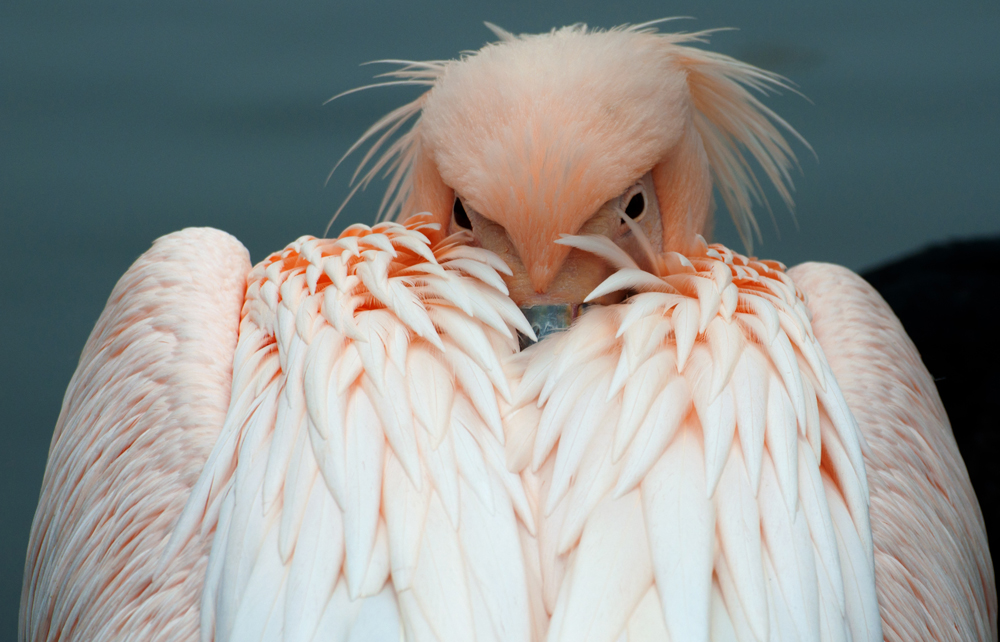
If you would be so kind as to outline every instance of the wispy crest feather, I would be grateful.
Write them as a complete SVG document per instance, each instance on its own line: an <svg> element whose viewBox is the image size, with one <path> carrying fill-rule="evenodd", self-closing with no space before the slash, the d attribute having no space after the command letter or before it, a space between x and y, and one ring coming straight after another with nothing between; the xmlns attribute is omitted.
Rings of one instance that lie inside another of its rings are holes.
<svg viewBox="0 0 1000 642"><path fill-rule="evenodd" d="M635 33L651 33L667 40L678 49L674 53L683 60L694 105L694 125L702 140L710 166L713 180L747 250L752 251L754 236L761 239L760 230L753 212L753 202L762 203L770 211L766 196L741 147L749 151L776 189L790 211L795 211L791 192L794 188L788 169L797 164L795 155L780 130L784 129L812 152L811 146L794 128L759 100L750 90L763 95L781 90L796 91L784 77L725 55L681 45L689 43L707 43L710 34L726 29L712 29L689 33L657 33L654 27L660 20L625 28Z"/></svg>
<svg viewBox="0 0 1000 642"><path fill-rule="evenodd" d="M784 77L721 54L686 47L677 54L683 58L694 105L694 124L702 139L712 172L713 179L747 249L752 249L754 235L760 240L760 231L753 213L753 201L769 206L760 184L743 152L744 147L756 161L790 210L795 207L791 193L793 184L788 170L797 163L795 155L780 130L784 129L812 151L808 143L795 129L753 95L752 90L764 95L777 89L795 90ZM691 39L703 42L704 32Z"/></svg>
<svg viewBox="0 0 1000 642"><path fill-rule="evenodd" d="M331 171L328 180L344 160L367 142L378 136L361 159L351 178L351 190L332 217L325 234L350 200L359 189L364 189L383 169L389 183L378 210L377 221L397 218L402 206L409 194L411 185L410 179L419 127L419 118L411 128L386 147L386 143L409 121L421 112L426 94L422 95L415 100L395 109L374 123L345 153ZM414 85L432 87L444 72L447 61L379 60L374 63L400 64L402 68L377 76L397 79L349 90L330 98L327 102L361 90L389 86L407 86ZM381 155L375 158L381 150Z"/></svg>

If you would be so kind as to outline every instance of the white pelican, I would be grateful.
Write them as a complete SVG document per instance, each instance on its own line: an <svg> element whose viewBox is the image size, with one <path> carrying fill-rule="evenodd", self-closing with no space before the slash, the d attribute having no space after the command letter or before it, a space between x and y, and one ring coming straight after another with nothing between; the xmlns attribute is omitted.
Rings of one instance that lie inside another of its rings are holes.
<svg viewBox="0 0 1000 642"><path fill-rule="evenodd" d="M791 269L708 244L714 186L747 240L754 228L750 202L759 194L751 158L786 200L792 152L781 131L795 133L753 94L783 82L769 72L690 46L704 34L664 34L642 25L601 32L576 25L541 35L515 36L497 29L499 41L454 61L408 64L394 74L403 82L425 84L427 93L378 121L368 133L370 172L395 170L386 203L393 222L351 227L334 239L301 238L252 268L240 243L217 230L187 230L159 239L120 280L84 351L57 424L28 555L21 613L21 640L144 640L555 641L995 640L997 598L982 517L932 380L892 312L870 286L844 268L810 263ZM411 117L412 129L384 147Z"/></svg>

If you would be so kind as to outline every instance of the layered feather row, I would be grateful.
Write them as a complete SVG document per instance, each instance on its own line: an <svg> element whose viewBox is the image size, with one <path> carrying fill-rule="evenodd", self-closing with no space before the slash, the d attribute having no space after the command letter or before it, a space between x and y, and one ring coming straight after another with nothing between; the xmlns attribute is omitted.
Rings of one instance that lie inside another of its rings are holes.
<svg viewBox="0 0 1000 642"><path fill-rule="evenodd" d="M182 517L171 546L172 551L197 529L216 529L202 603L203 638L221 640L452 640L529 640L532 633L518 524L534 533L533 516L519 476L506 471L499 400L511 398L500 360L517 350L516 330L531 336L531 329L507 295L500 273L508 268L493 254L468 246L463 235L444 238L428 220L417 216L404 225L353 226L333 241L304 237L256 267L251 273L235 361L232 402L224 429Z"/></svg>
<svg viewBox="0 0 1000 642"><path fill-rule="evenodd" d="M646 273L608 239L568 236L560 242L600 255L619 268L591 297L622 289L631 292L625 304L592 308L571 328L518 354L515 333L533 334L503 285L504 263L459 235L446 238L420 215L404 225L353 226L336 240L301 239L251 272L235 361L232 400L225 426L168 547L167 560L195 531L216 529L201 608L205 640L566 640L613 641L672 640L876 640L880 635L868 517L868 495L858 430L811 330L802 298L779 264L749 260L720 246L703 246L696 257L666 252Z"/></svg>
<svg viewBox="0 0 1000 642"><path fill-rule="evenodd" d="M507 366L514 382L514 403L504 409L509 469L537 476L539 572L532 578L552 619L547 640L599 641L630 640L881 640L880 623L875 593L866 478L858 429L811 329L804 301L779 263L750 260L718 245L703 246L698 257L667 253L656 259L655 274L640 270L620 248L600 237L566 237L561 242L602 256L620 269L590 295L592 299L620 289L632 292L624 305L590 308L570 330L519 353Z"/></svg>

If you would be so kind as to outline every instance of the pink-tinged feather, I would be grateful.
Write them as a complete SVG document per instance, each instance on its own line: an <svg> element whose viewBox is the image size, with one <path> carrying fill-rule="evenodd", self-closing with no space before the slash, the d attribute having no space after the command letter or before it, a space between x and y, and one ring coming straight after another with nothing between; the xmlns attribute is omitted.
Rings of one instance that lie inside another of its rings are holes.
<svg viewBox="0 0 1000 642"><path fill-rule="evenodd" d="M728 323L732 321L738 305L738 288L734 283L730 283L721 290L720 307L720 313L724 321Z"/></svg>
<svg viewBox="0 0 1000 642"><path fill-rule="evenodd" d="M799 443L795 412L791 401L781 380L772 375L768 385L767 418L766 436L765 440L784 499L787 511L794 512L798 497L798 477L799 459L797 453Z"/></svg>
<svg viewBox="0 0 1000 642"><path fill-rule="evenodd" d="M439 500L432 496L425 521L420 553L412 582L412 592L419 607L438 640L442 642L461 642L474 639L472 606L467 581L466 569L462 557L462 550L458 535L452 527Z"/></svg>
<svg viewBox="0 0 1000 642"><path fill-rule="evenodd" d="M385 372L384 395L379 392L367 376L363 377L361 388L372 402L372 406L388 445L400 460L415 486L419 489L421 481L420 461L416 443L413 416L409 402L409 396L404 374L394 365L389 365Z"/></svg>
<svg viewBox="0 0 1000 642"><path fill-rule="evenodd" d="M502 279L498 274L496 269L484 263L479 260L467 258L456 258L443 261L442 264L449 269L461 272L481 281L488 286L507 296L508 290Z"/></svg>
<svg viewBox="0 0 1000 642"><path fill-rule="evenodd" d="M347 342L337 362L335 380L336 384L335 395L337 398L346 397L346 394L357 381L360 376L366 371L358 348L353 340Z"/></svg>
<svg viewBox="0 0 1000 642"><path fill-rule="evenodd" d="M634 259L626 252L609 238L605 236L592 234L582 235L571 235L563 234L554 243L576 248L601 257L618 270L640 270Z"/></svg>
<svg viewBox="0 0 1000 642"><path fill-rule="evenodd" d="M694 427L690 425L683 429L643 481L640 488L656 583L667 628L673 640L707 641L709 637L709 609L714 557L716 522L715 506L707 496L702 445Z"/></svg>
<svg viewBox="0 0 1000 642"><path fill-rule="evenodd" d="M712 355L713 366L710 397L715 397L730 380L736 363L744 349L744 338L737 324L733 324L720 317L716 317L709 323L706 335Z"/></svg>
<svg viewBox="0 0 1000 642"><path fill-rule="evenodd" d="M710 639L714 642L740 642L728 611L720 588L718 582L713 582L710 609L711 613L710 632Z"/></svg>
<svg viewBox="0 0 1000 642"><path fill-rule="evenodd" d="M638 491L617 500L608 498L597 507L586 525L575 553L572 574L564 583L554 612L548 638L552 641L614 642L653 581L652 564L644 526L642 502Z"/></svg>
<svg viewBox="0 0 1000 642"><path fill-rule="evenodd" d="M713 616L713 620L722 619L731 626L738 642L761 642L765 639L759 638L751 627L739 595L738 589L733 578L725 557L720 553L716 560L714 569L722 599L722 604L724 608L726 617L718 616ZM713 634L715 628L713 623ZM727 628L723 626L718 628Z"/></svg>
<svg viewBox="0 0 1000 642"><path fill-rule="evenodd" d="M434 488L437 493L454 528L458 528L460 516L459 507L459 482L458 467L451 439L443 439L437 446L433 446L423 432L417 431L416 444L420 446L417 454L422 465L433 482ZM411 477L411 483L418 493L423 484L414 484Z"/></svg>
<svg viewBox="0 0 1000 642"><path fill-rule="evenodd" d="M609 430L598 430L585 454L571 489L564 502L559 505L565 505L566 513L559 532L557 554L562 555L569 552L577 543L588 517L614 486L620 475L621 464L612 462L609 447L611 435Z"/></svg>
<svg viewBox="0 0 1000 642"><path fill-rule="evenodd" d="M763 566L760 516L738 445L734 444L716 490L715 500L720 549L726 559L735 591L749 625L758 640L768 640L768 610Z"/></svg>
<svg viewBox="0 0 1000 642"><path fill-rule="evenodd" d="M768 551L764 550L764 566L767 590L768 610L768 627L770 638L777 640L802 640L807 639L800 634L796 628L791 611L791 607L782 590L778 580L777 575Z"/></svg>
<svg viewBox="0 0 1000 642"><path fill-rule="evenodd" d="M467 398L478 413L482 420L502 444L504 440L502 422L500 416L497 398L494 387L488 375L468 356L452 343L446 341L444 354Z"/></svg>
<svg viewBox="0 0 1000 642"><path fill-rule="evenodd" d="M296 554L290 565L286 598L286 640L311 640L321 618L325 605L333 594L344 556L343 526L341 510L321 484L313 484L307 492L308 509L310 517L299 532L296 544Z"/></svg>
<svg viewBox="0 0 1000 642"><path fill-rule="evenodd" d="M313 455L307 449L311 450L307 430L299 430L295 449L287 471L284 486L282 490L282 509L279 534L279 549L283 563L287 564L295 547L311 495L314 484L323 482L318 478L318 470Z"/></svg>
<svg viewBox="0 0 1000 642"><path fill-rule="evenodd" d="M656 292L633 294L627 301L626 311L619 325L616 337L620 337L638 320L648 317L658 311L665 315L670 312L675 305L687 299L679 294L675 294Z"/></svg>
<svg viewBox="0 0 1000 642"><path fill-rule="evenodd" d="M868 496L861 491L861 485L842 444L827 422L823 422L823 436L825 472L834 478L841 498L849 510L855 532L860 539L869 559L869 566L873 566L873 544L869 519Z"/></svg>
<svg viewBox="0 0 1000 642"><path fill-rule="evenodd" d="M799 426L800 435L804 437L813 451L814 458L818 460L821 458L821 429L818 400L815 393L815 389L810 381L808 377L803 377L803 390L806 402L806 420L805 424Z"/></svg>
<svg viewBox="0 0 1000 642"><path fill-rule="evenodd" d="M541 410L536 405L529 403L514 409L508 407L502 411L505 436L505 459L507 469L515 473L521 473L530 463L532 450L536 428L541 415Z"/></svg>
<svg viewBox="0 0 1000 642"><path fill-rule="evenodd" d="M483 503L491 510L494 502L492 486L482 473L486 468L486 464L483 454L472 433L482 431L486 428L466 398L460 397L456 401L453 411L454 423L449 437L453 440L457 464L462 476Z"/></svg>
<svg viewBox="0 0 1000 642"><path fill-rule="evenodd" d="M638 365L644 363L652 354L660 349L671 332L673 323L654 314L639 320L620 336L623 354L627 356L627 363ZM601 342L602 353L606 352L612 347L606 342Z"/></svg>
<svg viewBox="0 0 1000 642"><path fill-rule="evenodd" d="M200 627L200 641L205 642L210 642L217 625L216 610L216 601L221 589L220 585L227 553L226 548L227 542L223 541L218 544L217 553L210 558L206 569L202 595L200 601L201 610ZM218 515L217 527L224 532L228 532L231 526L232 515L235 503L234 498L230 495L222 502L222 506Z"/></svg>
<svg viewBox="0 0 1000 642"><path fill-rule="evenodd" d="M658 277L643 270L632 268L618 270L587 295L584 301L589 302L615 292L626 290L634 290L642 292L650 291L657 292L670 292L674 291L670 285L666 284Z"/></svg>
<svg viewBox="0 0 1000 642"><path fill-rule="evenodd" d="M393 583L397 592L404 592L411 588L414 574L417 564L432 487L430 483L423 484L423 490L417 491L410 481L397 458L391 452L386 454L386 460L383 484L382 511L387 524L391 526L388 531L390 556L390 570Z"/></svg>
<svg viewBox="0 0 1000 642"><path fill-rule="evenodd" d="M869 496L869 490L866 475L859 474L864 468L862 448L863 437L835 378L832 378L825 393L820 391L819 397L825 411L836 430L840 441L861 484L862 491L865 496Z"/></svg>
<svg viewBox="0 0 1000 642"><path fill-rule="evenodd" d="M492 434L486 431L479 430L473 436L479 447L488 469L504 488L515 513L529 533L534 534L536 529L534 517L528 498L519 475L511 471L505 466L504 445L497 441Z"/></svg>
<svg viewBox="0 0 1000 642"><path fill-rule="evenodd" d="M475 615L478 627L487 628L497 641L531 642L531 627L523 552L518 534L514 510L509 500L499 500L492 511L479 501L476 495L466 488L462 494L462 522L459 531L459 538L471 591L481 600L484 613ZM492 479L495 498L506 497L496 479ZM489 475L489 470L481 472Z"/></svg>
<svg viewBox="0 0 1000 642"><path fill-rule="evenodd" d="M371 558L359 592L362 599L366 599L378 594L386 584L389 577L391 562L388 546L387 526L384 520L379 518Z"/></svg>
<svg viewBox="0 0 1000 642"><path fill-rule="evenodd" d="M432 447L437 447L445 437L449 424L455 392L455 383L453 375L446 367L438 355L423 346L415 346L408 352L407 369L407 381L410 404L415 418L430 435Z"/></svg>
<svg viewBox="0 0 1000 642"><path fill-rule="evenodd" d="M331 374L328 388L324 391L320 387L315 404L325 406L325 423L309 423L309 433L313 454L327 487L339 505L344 506L347 481L346 442L346 397L336 393L334 386L334 378Z"/></svg>
<svg viewBox="0 0 1000 642"><path fill-rule="evenodd" d="M605 330L605 324L609 322L612 313L605 308L598 308L582 315L573 326L575 332L562 334L556 344L547 348L556 353L556 358L539 395L539 400L546 402L558 385L565 385L566 380L573 372L609 350L611 342Z"/></svg>
<svg viewBox="0 0 1000 642"><path fill-rule="evenodd" d="M833 587L832 582L824 567L819 561L817 556L817 573L820 602L820 611L819 615L820 635L821 642L846 642L850 639L849 627L846 617L846 604L842 589L838 592Z"/></svg>
<svg viewBox="0 0 1000 642"><path fill-rule="evenodd" d="M581 368L566 378L562 384L556 388L552 395L545 403L541 417L533 450L532 463L532 470L536 472L559 438L565 420L581 397L582 392L600 371L595 369Z"/></svg>
<svg viewBox="0 0 1000 642"><path fill-rule="evenodd" d="M706 490L709 497L713 495L730 455L736 424L736 419L733 395L731 390L727 388L711 402L706 405L700 401L696 392L694 398L695 404L702 427L705 444L705 464L707 484ZM700 385L705 386L704 381Z"/></svg>
<svg viewBox="0 0 1000 642"><path fill-rule="evenodd" d="M346 555L344 569L352 599L359 595L367 570L375 540L380 500L385 438L370 399L363 390L356 389L349 399L346 414L346 485L344 495L344 522Z"/></svg>
<svg viewBox="0 0 1000 642"><path fill-rule="evenodd" d="M774 466L769 457L764 458L761 485L758 500L764 544L768 553L767 565L777 587L769 589L769 596L780 592L782 601L794 626L795 634L781 639L796 639L805 642L819 642L819 597L814 555L814 545L803 513L797 509L797 501L790 512L783 498Z"/></svg>
<svg viewBox="0 0 1000 642"><path fill-rule="evenodd" d="M846 603L846 615L853 640L876 642L883 639L881 624L870 559L871 555L860 538L838 488L828 476L824 475L824 484L830 509L842 564Z"/></svg>
<svg viewBox="0 0 1000 642"><path fill-rule="evenodd" d="M393 315L384 309L359 311L355 317L358 332L366 339L362 342L356 340L354 344L362 363L365 374L381 395L385 393L385 372L387 360L387 348L394 325L397 323Z"/></svg>
<svg viewBox="0 0 1000 642"><path fill-rule="evenodd" d="M631 615L626 629L618 639L628 642L654 642L660 640L668 639L668 634L662 612L659 595L656 586L652 585L648 590Z"/></svg>
<svg viewBox="0 0 1000 642"><path fill-rule="evenodd" d="M345 642L395 642L399 640L401 626L399 609L396 597L391 586L387 584L378 594L370 596L360 606ZM318 633L313 639L320 640L333 639ZM334 613L338 612L333 608Z"/></svg>
<svg viewBox="0 0 1000 642"><path fill-rule="evenodd" d="M303 376L306 345L296 336L290 339L291 354L286 365L283 369L286 374L286 384L279 394L275 425L279 427L272 435L268 456L268 464L264 482L263 509L266 513L277 499L283 487L285 475L297 437L307 420L303 388Z"/></svg>
<svg viewBox="0 0 1000 642"><path fill-rule="evenodd" d="M614 497L621 497L632 490L648 476L650 469L660 458L689 412L691 407L690 394L687 383L683 378L676 378L664 387L651 406L629 447L629 456L625 459L621 474L614 492Z"/></svg>
<svg viewBox="0 0 1000 642"><path fill-rule="evenodd" d="M734 399L739 437L753 489L756 495L760 480L761 460L765 441L768 389L767 390L768 374L759 354L749 347L744 350L733 371L731 386Z"/></svg>
<svg viewBox="0 0 1000 642"><path fill-rule="evenodd" d="M687 300L677 304L674 309L672 317L675 331L677 358L677 373L682 373L698 332L698 320L699 308L697 303L692 300Z"/></svg>
<svg viewBox="0 0 1000 642"><path fill-rule="evenodd" d="M621 406L622 410L616 426L613 450L613 457L616 462L623 456L658 395L669 380L668 376L674 374L674 361L668 351L662 351L639 366L631 377L626 380Z"/></svg>
<svg viewBox="0 0 1000 642"><path fill-rule="evenodd" d="M787 336L783 333L778 333L773 341L767 346L772 362L784 384L784 389L791 401L797 421L804 423L806 419L804 394L802 389L801 376L794 350Z"/></svg>
<svg viewBox="0 0 1000 642"><path fill-rule="evenodd" d="M580 463L595 431L611 425L609 407L604 401L608 384L607 376L595 382L585 390L566 420L566 425L570 430L563 429L552 478L552 483L545 504L545 512L550 513L569 489L571 479L575 477ZM595 369L602 369L600 364L594 364ZM603 369L609 371L610 367L606 364Z"/></svg>
<svg viewBox="0 0 1000 642"><path fill-rule="evenodd" d="M435 324L442 329L454 345L450 350L457 350L472 360L475 364L487 377L492 385L507 402L511 401L509 388L497 355L494 351L484 330L475 324L468 323L468 318L459 312L440 307L433 310L432 314ZM487 390L482 394L491 395Z"/></svg>

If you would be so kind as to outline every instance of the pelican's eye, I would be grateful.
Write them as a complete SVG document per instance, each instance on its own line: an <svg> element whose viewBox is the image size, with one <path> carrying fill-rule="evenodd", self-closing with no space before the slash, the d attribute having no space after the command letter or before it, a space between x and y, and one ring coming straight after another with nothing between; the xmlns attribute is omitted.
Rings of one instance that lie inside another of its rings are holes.
<svg viewBox="0 0 1000 642"><path fill-rule="evenodd" d="M458 227L469 230L472 230L472 224L461 200L457 195L456 195L453 206L453 218L454 222Z"/></svg>
<svg viewBox="0 0 1000 642"><path fill-rule="evenodd" d="M625 209L626 214L633 219L639 218L645 212L645 200L643 194L640 192L631 197Z"/></svg>
<svg viewBox="0 0 1000 642"><path fill-rule="evenodd" d="M626 215L633 220L639 221L644 215L647 209L647 200L645 196L643 184L635 184L621 196L620 206Z"/></svg>

